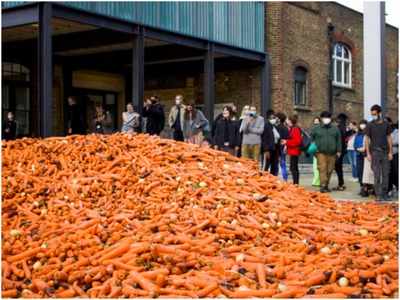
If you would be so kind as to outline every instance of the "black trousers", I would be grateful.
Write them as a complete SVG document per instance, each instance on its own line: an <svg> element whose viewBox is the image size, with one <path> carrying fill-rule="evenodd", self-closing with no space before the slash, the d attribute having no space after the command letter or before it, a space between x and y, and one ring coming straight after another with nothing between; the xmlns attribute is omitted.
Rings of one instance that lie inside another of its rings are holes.
<svg viewBox="0 0 400 300"><path fill-rule="evenodd" d="M399 159L398 153L393 155L393 158L391 162L390 172L389 179L389 186L388 191L392 191L394 186L395 187L396 187L397 192L398 190L399 181L398 174L398 162L399 164L398 157Z"/></svg>
<svg viewBox="0 0 400 300"><path fill-rule="evenodd" d="M358 152L356 158L357 156L357 163L356 161L357 167L357 169L358 179L361 186L363 185L362 179L363 179L364 161L364 155Z"/></svg>
<svg viewBox="0 0 400 300"><path fill-rule="evenodd" d="M184 141L184 138L182 130L175 130L174 128L173 135L173 139L176 141Z"/></svg>
<svg viewBox="0 0 400 300"><path fill-rule="evenodd" d="M295 184L299 184L299 175L300 177L298 164L299 162L299 157L297 156L290 156L290 169L292 176L294 185Z"/></svg>
<svg viewBox="0 0 400 300"><path fill-rule="evenodd" d="M278 176L279 170L279 162L280 152L279 145L276 145L275 150L271 151L270 152L270 159L266 161L264 168L265 171L269 171L272 175L277 176Z"/></svg>
<svg viewBox="0 0 400 300"><path fill-rule="evenodd" d="M337 158L335 164L335 170L338 177L338 185L340 186L344 186L344 182L343 167L343 159L345 154L343 153L341 153L340 157Z"/></svg>

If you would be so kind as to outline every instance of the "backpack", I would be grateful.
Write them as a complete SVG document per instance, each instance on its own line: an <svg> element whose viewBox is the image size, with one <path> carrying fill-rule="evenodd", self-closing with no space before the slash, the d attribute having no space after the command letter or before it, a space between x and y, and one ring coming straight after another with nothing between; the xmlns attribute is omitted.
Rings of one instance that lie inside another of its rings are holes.
<svg viewBox="0 0 400 300"><path fill-rule="evenodd" d="M302 129L301 128L301 133L302 141L300 147L300 148L303 152L307 152L307 150L311 144L312 140L310 136L307 132Z"/></svg>

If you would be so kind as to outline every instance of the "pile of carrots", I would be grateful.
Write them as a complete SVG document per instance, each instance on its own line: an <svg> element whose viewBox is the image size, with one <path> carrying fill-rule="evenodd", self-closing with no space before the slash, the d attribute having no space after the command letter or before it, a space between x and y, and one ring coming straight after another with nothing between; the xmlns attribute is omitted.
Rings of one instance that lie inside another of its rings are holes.
<svg viewBox="0 0 400 300"><path fill-rule="evenodd" d="M161 297L201 297L344 298L348 297L367 298L398 297L398 205L392 204L334 202L326 194L314 193L281 181L267 173L259 171L255 163L214 150L144 135L115 134L108 136L96 135L60 137L44 139L24 139L2 143L2 298L77 297Z"/></svg>

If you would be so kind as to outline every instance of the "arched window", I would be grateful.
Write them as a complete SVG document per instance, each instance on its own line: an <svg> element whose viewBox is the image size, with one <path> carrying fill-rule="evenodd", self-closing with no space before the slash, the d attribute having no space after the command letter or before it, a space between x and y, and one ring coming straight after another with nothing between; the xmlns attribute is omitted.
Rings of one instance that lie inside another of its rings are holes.
<svg viewBox="0 0 400 300"><path fill-rule="evenodd" d="M303 67L299 66L295 68L294 75L294 103L295 105L304 106L307 104L307 69Z"/></svg>
<svg viewBox="0 0 400 300"><path fill-rule="evenodd" d="M333 84L337 86L346 87L351 88L352 84L351 76L352 72L352 61L351 52L349 48L345 45L341 43L337 43L334 47L333 55L332 59L333 65Z"/></svg>

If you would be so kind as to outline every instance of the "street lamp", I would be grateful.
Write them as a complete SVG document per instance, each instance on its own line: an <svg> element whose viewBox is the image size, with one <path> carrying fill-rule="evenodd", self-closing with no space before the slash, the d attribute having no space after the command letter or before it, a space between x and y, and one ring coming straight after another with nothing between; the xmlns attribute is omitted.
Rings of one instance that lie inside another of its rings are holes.
<svg viewBox="0 0 400 300"><path fill-rule="evenodd" d="M333 24L331 22L333 21L328 16L327 21L328 25L327 27L327 31L329 47L329 64L328 85L328 102L329 112L333 114L333 88L332 84L333 80L333 51L334 45L333 41L334 41L333 35L335 28Z"/></svg>

